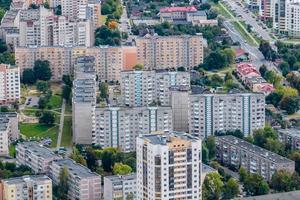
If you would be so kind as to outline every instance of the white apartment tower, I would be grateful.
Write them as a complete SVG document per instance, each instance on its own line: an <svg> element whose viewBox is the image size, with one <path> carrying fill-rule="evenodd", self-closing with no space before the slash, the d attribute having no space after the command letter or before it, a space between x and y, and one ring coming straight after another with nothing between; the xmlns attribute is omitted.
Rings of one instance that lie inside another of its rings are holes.
<svg viewBox="0 0 300 200"><path fill-rule="evenodd" d="M123 151L127 152L131 151L135 151L136 147L136 137L140 135L147 134L157 131L161 131L165 133L169 133L173 130L172 115L172 111L171 107L134 107L130 108L126 107L110 107L106 108L96 108L96 127L95 136L93 139L93 143L99 145L104 148L109 147L114 147L119 148Z"/></svg>
<svg viewBox="0 0 300 200"><path fill-rule="evenodd" d="M5 156L9 155L9 146L12 142L16 141L19 137L18 120L18 114L16 113L0 113L0 156Z"/></svg>
<svg viewBox="0 0 300 200"><path fill-rule="evenodd" d="M159 199L163 200L184 199L188 199L197 200L201 199L202 194L201 189L202 164L201 159L201 140L188 134L181 132L175 132L168 134L151 134L142 136L137 138L137 200L148 199Z"/></svg>
<svg viewBox="0 0 300 200"><path fill-rule="evenodd" d="M5 64L0 64L0 105L2 104L11 103L19 100L20 98L20 72L18 67Z"/></svg>
<svg viewBox="0 0 300 200"><path fill-rule="evenodd" d="M74 67L75 69L75 78L73 82L73 88L72 107L73 113L72 111L73 118L72 116L73 124L73 142L77 144L77 143L82 144L91 144L93 141L93 137L95 134L95 117L96 95L96 87L97 89L95 66L95 61L94 57L89 57L81 57L77 58L76 63Z"/></svg>
<svg viewBox="0 0 300 200"><path fill-rule="evenodd" d="M188 72L168 71L163 70L159 71L140 71L137 70L133 71L125 71L121 72L121 84L122 98L125 106L146 106L156 104L164 106L170 105L170 87L175 86L184 86L190 88L190 75Z"/></svg>
<svg viewBox="0 0 300 200"><path fill-rule="evenodd" d="M215 131L241 130L244 134L246 136L250 134L257 129L263 128L265 124L265 98L264 94L254 93L221 94L194 94L189 95L189 132L202 138L212 135L214 135Z"/></svg>

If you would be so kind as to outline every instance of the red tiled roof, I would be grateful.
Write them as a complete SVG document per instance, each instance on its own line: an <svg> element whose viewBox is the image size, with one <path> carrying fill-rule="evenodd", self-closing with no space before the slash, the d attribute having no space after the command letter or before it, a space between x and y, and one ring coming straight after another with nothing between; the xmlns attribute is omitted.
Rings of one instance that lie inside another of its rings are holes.
<svg viewBox="0 0 300 200"><path fill-rule="evenodd" d="M239 48L240 49L236 49L235 54L236 57L242 56L245 52L243 49Z"/></svg>
<svg viewBox="0 0 300 200"><path fill-rule="evenodd" d="M237 66L237 71L240 75L249 77L260 76L261 76L260 74L252 64L248 63L242 63Z"/></svg>
<svg viewBox="0 0 300 200"><path fill-rule="evenodd" d="M187 7L168 7L162 8L161 7L160 12L196 12L197 10L195 6L191 6Z"/></svg>
<svg viewBox="0 0 300 200"><path fill-rule="evenodd" d="M260 83L262 84L257 84L257 86L256 86L259 91L262 92L266 93L267 92L271 92L275 90L273 85L269 83Z"/></svg>

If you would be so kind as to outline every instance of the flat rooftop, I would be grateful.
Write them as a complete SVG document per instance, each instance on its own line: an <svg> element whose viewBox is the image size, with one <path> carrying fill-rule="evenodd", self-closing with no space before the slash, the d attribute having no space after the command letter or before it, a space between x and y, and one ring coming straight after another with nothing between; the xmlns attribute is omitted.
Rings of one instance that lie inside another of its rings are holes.
<svg viewBox="0 0 300 200"><path fill-rule="evenodd" d="M60 159L52 162L62 167L66 166L68 168L68 172L73 175L81 178L90 177L99 176L99 177L101 176L93 172L86 167L82 165L76 163L74 160L70 159Z"/></svg>
<svg viewBox="0 0 300 200"><path fill-rule="evenodd" d="M136 180L136 175L134 172L133 174L125 175L119 175L111 176L107 176L104 178L111 180L109 181L116 182L125 181Z"/></svg>
<svg viewBox="0 0 300 200"><path fill-rule="evenodd" d="M247 197L241 198L236 198L236 200L300 200L300 190L296 191L286 192L271 194L270 194L258 196Z"/></svg>
<svg viewBox="0 0 300 200"><path fill-rule="evenodd" d="M4 179L3 182L10 185L19 184L23 184L29 181L33 181L37 182L44 181L48 181L52 180L48 177L44 175L26 175L28 176L17 177L8 179Z"/></svg>
<svg viewBox="0 0 300 200"><path fill-rule="evenodd" d="M150 134L141 136L141 138L145 139L146 140L153 144L158 145L166 145L166 144L171 142L170 138L178 138L189 141L194 142L199 140L199 138L191 135L187 133L183 132L176 132L174 131L168 134L160 133L162 134Z"/></svg>
<svg viewBox="0 0 300 200"><path fill-rule="evenodd" d="M18 147L19 145L26 149L30 151L34 154L41 157L46 158L59 157L56 154L49 149L38 144L39 143L33 142L22 142L24 143L20 143L16 146Z"/></svg>
<svg viewBox="0 0 300 200"><path fill-rule="evenodd" d="M300 139L300 129L292 128L288 129L278 129L277 131L280 133L288 135L294 137L299 137Z"/></svg>
<svg viewBox="0 0 300 200"><path fill-rule="evenodd" d="M240 148L248 152L250 152L256 155L264 158L274 162L278 163L295 162L291 160L279 155L267 150L260 147L252 144L246 141L236 137L229 135L225 135L227 136L222 136L216 137L216 141L221 140L226 142L232 145Z"/></svg>

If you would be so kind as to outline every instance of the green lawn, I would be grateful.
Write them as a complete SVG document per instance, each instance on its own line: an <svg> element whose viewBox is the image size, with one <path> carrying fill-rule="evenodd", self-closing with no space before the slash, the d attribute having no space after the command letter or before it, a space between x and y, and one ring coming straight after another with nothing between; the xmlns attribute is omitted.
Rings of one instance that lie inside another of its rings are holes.
<svg viewBox="0 0 300 200"><path fill-rule="evenodd" d="M15 157L16 153L15 145L11 144L9 147L9 154L11 157Z"/></svg>
<svg viewBox="0 0 300 200"><path fill-rule="evenodd" d="M64 124L63 131L62 135L61 146L68 147L72 146L72 117L70 116L65 116L64 119Z"/></svg>
<svg viewBox="0 0 300 200"><path fill-rule="evenodd" d="M19 124L21 134L23 135L25 139L30 139L46 138L50 138L52 139L52 143L51 147L56 147L57 140L58 134L58 126L56 125L52 127L50 127L40 124L36 124L20 123L20 126Z"/></svg>
<svg viewBox="0 0 300 200"><path fill-rule="evenodd" d="M25 109L21 111L27 116L31 116L36 117L36 112L40 110L31 109L29 110Z"/></svg>
<svg viewBox="0 0 300 200"><path fill-rule="evenodd" d="M238 22L232 22L235 28L249 44L254 45L256 44L253 42L253 41L245 31L239 24Z"/></svg>
<svg viewBox="0 0 300 200"><path fill-rule="evenodd" d="M47 106L50 110L51 109L61 108L62 101L62 97L59 95L52 95L48 103L47 102Z"/></svg>

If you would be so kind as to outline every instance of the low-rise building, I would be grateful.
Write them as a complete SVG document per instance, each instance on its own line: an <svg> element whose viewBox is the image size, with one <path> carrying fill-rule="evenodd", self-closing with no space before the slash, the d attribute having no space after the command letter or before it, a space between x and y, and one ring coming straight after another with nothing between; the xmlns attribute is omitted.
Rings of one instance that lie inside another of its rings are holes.
<svg viewBox="0 0 300 200"><path fill-rule="evenodd" d="M57 185L59 182L59 175L62 169L66 168L68 172L68 187L69 185L68 194L68 199L73 200L78 200L76 199L85 200L101 200L101 176L95 173L91 172L88 168L81 165L70 159L58 159L60 160L53 161L51 165L50 176L54 184Z"/></svg>
<svg viewBox="0 0 300 200"><path fill-rule="evenodd" d="M241 167L245 168L248 172L252 173L256 173L262 176L265 180L270 181L275 171L280 170L285 170L291 173L293 173L295 169L295 162L291 160L269 151L260 147L254 145L246 141L236 137L229 135L227 136L222 136L216 137L216 156L219 161L223 164L233 166L238 169Z"/></svg>
<svg viewBox="0 0 300 200"><path fill-rule="evenodd" d="M0 105L3 104L12 103L20 100L20 75L19 68L15 66L13 66L6 64L0 64Z"/></svg>
<svg viewBox="0 0 300 200"><path fill-rule="evenodd" d="M2 191L0 186L0 192L3 196L3 200L18 200L29 199L27 200L35 199L52 200L52 182L50 178L44 175L33 175L29 176L25 176L7 179L2 180Z"/></svg>
<svg viewBox="0 0 300 200"><path fill-rule="evenodd" d="M131 174L127 175L123 175L109 176L104 177L104 200L117 200L115 199L122 200L129 200L127 199L135 200L136 198L136 187L137 189L136 180L136 174Z"/></svg>
<svg viewBox="0 0 300 200"><path fill-rule="evenodd" d="M51 164L53 160L59 159L60 157L55 154L49 149L38 144L39 143L31 142L23 142L18 144L16 147L16 158L17 164L21 165L25 165L29 167L36 173L46 173L48 174L50 170L50 164Z"/></svg>
<svg viewBox="0 0 300 200"><path fill-rule="evenodd" d="M300 150L300 129L295 128L291 128L289 129L278 129L277 132L278 132L280 141L285 143L291 146L292 150Z"/></svg>

